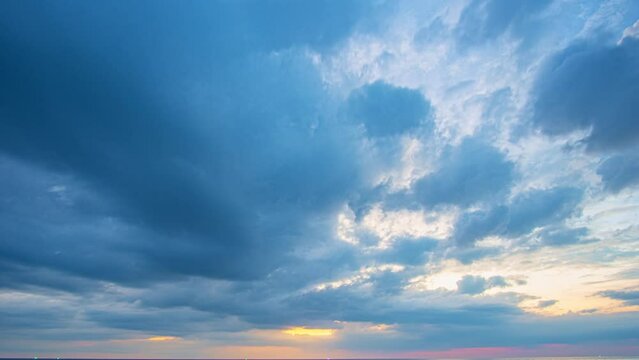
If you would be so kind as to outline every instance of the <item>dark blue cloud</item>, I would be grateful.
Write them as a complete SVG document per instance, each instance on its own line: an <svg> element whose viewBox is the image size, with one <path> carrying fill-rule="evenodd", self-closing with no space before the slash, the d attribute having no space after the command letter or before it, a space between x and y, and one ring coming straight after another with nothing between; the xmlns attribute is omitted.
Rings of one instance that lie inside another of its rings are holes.
<svg viewBox="0 0 639 360"><path fill-rule="evenodd" d="M484 143L477 139L471 138L463 141L459 146L447 148L440 160L440 168L435 172L417 181L413 187L417 198L426 206L433 206L439 204L453 204L465 206L480 202L492 202L507 194L515 178L514 164L506 159L505 155L495 148Z"/></svg>
<svg viewBox="0 0 639 360"><path fill-rule="evenodd" d="M605 190L615 193L625 188L633 186L639 183L639 156L635 153L631 152L622 154L615 155L605 160L597 169L597 173L601 176Z"/></svg>
<svg viewBox="0 0 639 360"><path fill-rule="evenodd" d="M355 128L338 121L316 70L304 54L283 48L307 44L325 47L350 31L361 8L357 3L315 2L311 7L297 3L190 3L162 2L151 8L138 3L125 7L116 4L36 3L6 3L7 10L0 17L3 26L0 41L7 54L0 59L0 151L17 161L30 164L53 176L66 176L70 192L83 185L91 195L91 202L68 204L31 198L32 192L47 192L39 185L21 192L8 186L7 192L15 201L3 204L1 255L12 262L41 266L110 281L141 281L187 275L229 278L258 278L288 260L288 250L300 242L311 241L309 219L334 211L362 182ZM9 164L12 185L30 181ZM259 31L263 27L282 29L274 32ZM290 7L296 17L282 10Z"/></svg>
<svg viewBox="0 0 639 360"><path fill-rule="evenodd" d="M77 280L68 273L91 278L106 279L113 281L139 281L149 276L141 276L140 267L148 269L146 262L127 249L136 244L152 238L140 231L108 218L109 202L102 200L72 177L54 174L2 156L0 160L0 170L11 175L0 179L0 195L4 200L0 205L0 227L4 235L0 241L0 261L13 276L5 278L4 286L21 286L15 282L20 278L33 284L72 290L77 288ZM20 276L14 273L21 269L25 271L34 268ZM33 276L30 272L40 273L40 278ZM44 270L48 268L57 269L52 273ZM43 280L47 278L52 281L42 284Z"/></svg>
<svg viewBox="0 0 639 360"><path fill-rule="evenodd" d="M247 326L222 323L226 316L274 328L304 317L280 318L287 311L278 303L282 294L291 293L317 279L318 274L340 273L360 265L350 252L333 249L330 258L308 261L296 257L310 245L318 246L333 238L334 213L362 184L358 129L339 118L339 106L329 97L313 63L295 46L329 47L355 25L354 11L362 10L358 3L316 2L310 6L296 2L248 3L158 3L153 6L61 3L39 6L27 2L11 4L11 12L2 12L0 42L8 54L0 59L0 172L9 176L0 177L0 288L49 294L62 291L97 301L95 309L86 304L64 316L93 322L94 326L171 334L210 331L212 317L227 331ZM123 300L106 295L113 283L158 295L147 299L126 298L125 303L141 303L129 310L109 309ZM202 278L241 280L213 294L201 290L211 284L188 282ZM0 322L16 330L15 316L3 313ZM175 284L170 295L155 293L159 285ZM14 312L29 318L24 327L38 318L40 313ZM51 328L78 327L61 320ZM392 279L380 279L391 289ZM192 311L175 309L188 304Z"/></svg>
<svg viewBox="0 0 639 360"><path fill-rule="evenodd" d="M418 90L394 86L381 81L377 81L352 91L348 99L348 112L353 119L364 124L368 135L372 137L381 137L401 134L409 130L414 129L421 125L430 129L433 125L431 105Z"/></svg>
<svg viewBox="0 0 639 360"><path fill-rule="evenodd" d="M81 276L75 276L65 272L53 270L43 267L37 267L21 265L11 262L4 262L7 260L0 262L0 289L18 290L22 291L47 293L48 289L50 294L56 294L60 291L77 294L98 292L104 290L103 284Z"/></svg>
<svg viewBox="0 0 639 360"><path fill-rule="evenodd" d="M639 60L639 40L632 38L626 38L617 45L609 45L592 42L582 42L574 44L559 52L550 59L539 73L533 92L533 122L543 133L554 136L564 135L577 130L591 130L584 140L590 151L602 151L626 148L638 142L639 135L639 70L636 65Z"/></svg>

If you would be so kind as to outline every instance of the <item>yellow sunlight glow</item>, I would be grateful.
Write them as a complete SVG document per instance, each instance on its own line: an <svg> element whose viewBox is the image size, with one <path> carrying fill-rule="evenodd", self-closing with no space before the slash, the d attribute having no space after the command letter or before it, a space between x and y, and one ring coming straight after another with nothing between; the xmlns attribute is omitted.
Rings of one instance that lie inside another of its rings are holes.
<svg viewBox="0 0 639 360"><path fill-rule="evenodd" d="M173 341L178 339L177 337L171 336L154 336L152 337L146 338L145 340L149 341L156 342Z"/></svg>
<svg viewBox="0 0 639 360"><path fill-rule="evenodd" d="M328 337L333 335L335 330L333 329L314 328L298 327L294 327L287 329L283 330L284 334L295 336L302 336L323 337Z"/></svg>

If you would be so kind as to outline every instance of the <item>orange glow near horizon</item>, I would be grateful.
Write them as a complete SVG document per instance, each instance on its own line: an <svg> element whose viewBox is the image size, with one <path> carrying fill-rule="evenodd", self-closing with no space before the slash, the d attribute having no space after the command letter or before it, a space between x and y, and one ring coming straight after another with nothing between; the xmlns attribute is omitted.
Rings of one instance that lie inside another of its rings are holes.
<svg viewBox="0 0 639 360"><path fill-rule="evenodd" d="M329 337L334 335L335 329L319 328L293 327L281 331L285 334L295 336L300 336L323 337Z"/></svg>

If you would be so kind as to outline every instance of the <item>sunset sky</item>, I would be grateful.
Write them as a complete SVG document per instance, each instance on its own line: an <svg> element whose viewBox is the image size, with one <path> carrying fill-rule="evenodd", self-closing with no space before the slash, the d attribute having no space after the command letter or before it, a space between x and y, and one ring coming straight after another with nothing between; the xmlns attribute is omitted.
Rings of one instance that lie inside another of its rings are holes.
<svg viewBox="0 0 639 360"><path fill-rule="evenodd" d="M0 1L0 357L257 358L419 357L462 358L567 355L639 355L639 0L325 1Z"/></svg>

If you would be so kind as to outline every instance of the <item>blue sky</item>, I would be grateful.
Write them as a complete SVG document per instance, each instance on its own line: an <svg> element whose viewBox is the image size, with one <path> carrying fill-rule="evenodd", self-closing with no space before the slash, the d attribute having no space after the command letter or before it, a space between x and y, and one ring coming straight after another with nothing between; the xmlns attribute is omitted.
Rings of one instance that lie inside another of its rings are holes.
<svg viewBox="0 0 639 360"><path fill-rule="evenodd" d="M639 1L586 1L317 1L308 1L141 1L132 3L99 1L3 1L0 11L0 356L241 358L248 357L474 357L556 355L639 355L639 52Z"/></svg>

